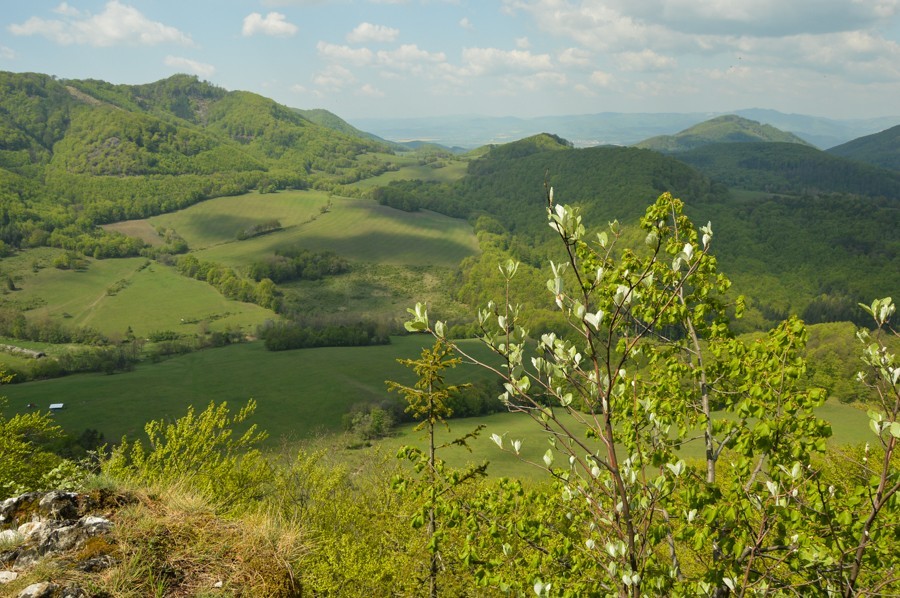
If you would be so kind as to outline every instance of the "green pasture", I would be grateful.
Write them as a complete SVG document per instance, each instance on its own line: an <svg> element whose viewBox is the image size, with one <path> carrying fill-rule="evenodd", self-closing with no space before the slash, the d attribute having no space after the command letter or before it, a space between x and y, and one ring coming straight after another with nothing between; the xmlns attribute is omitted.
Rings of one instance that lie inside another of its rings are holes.
<svg viewBox="0 0 900 598"><path fill-rule="evenodd" d="M220 197L204 201L182 210L149 218L149 224L173 229L186 240L192 250L201 250L215 245L236 241L238 234L254 225L276 219L286 228L295 227L308 222L318 216L329 200L328 193L315 191L286 191L278 193L262 194L256 192L235 196Z"/></svg>
<svg viewBox="0 0 900 598"><path fill-rule="evenodd" d="M468 162L463 160L442 160L443 165L431 164L418 164L417 158L408 164L402 165L397 171L389 171L375 177L368 178L349 186L361 189L370 189L385 186L391 182L401 180L419 180L429 182L452 182L460 179L467 173Z"/></svg>
<svg viewBox="0 0 900 598"><path fill-rule="evenodd" d="M0 303L24 310L29 319L38 320L44 319L59 320L71 327L90 327L107 334L123 334L130 325L136 335L142 336L154 331L167 330L189 334L197 333L200 321L207 321L210 330L241 329L253 331L256 325L276 316L272 312L255 305L228 300L207 284L181 276L173 268L141 258L132 258L97 260L87 259L88 265L85 270L62 270L52 267L52 259L60 251L42 248L26 251L2 261L4 272L15 272L17 290L1 296Z"/></svg>
<svg viewBox="0 0 900 598"><path fill-rule="evenodd" d="M404 320L408 315L406 310L419 302L426 302L433 313L439 314L442 319L469 319L472 309L455 301L448 291L455 272L454 268L431 266L411 266L365 263L355 263L349 273L313 281L300 281L278 285L285 293L297 298L298 304L306 306L306 313L346 313L362 319L387 320Z"/></svg>
<svg viewBox="0 0 900 598"><path fill-rule="evenodd" d="M65 430L77 434L86 428L99 429L108 439L139 435L146 421L162 418L178 418L191 405L201 409L212 401L225 401L234 406L242 405L252 397L259 405L254 422L269 432L273 445L281 439L307 438L319 432L333 432L341 429L341 417L355 405L396 397L386 391L385 380L392 379L412 384L415 379L410 371L396 362L396 358L417 358L424 343L430 346L429 336L394 337L391 345L368 347L308 349L270 353L258 342L205 350L169 359L156 364L141 364L135 371L113 375L87 374L2 387L2 391L9 399L9 410L22 411L29 402L45 409L51 403L64 402L67 408L54 416ZM482 371L461 367L452 372L452 378L462 381L485 375ZM471 346L483 354L485 350L473 342Z"/></svg>
<svg viewBox="0 0 900 598"><path fill-rule="evenodd" d="M269 447L276 447L283 440L299 440L341 430L341 418L353 405L399 398L385 391L384 381L390 379L409 384L415 382L411 372L396 362L397 358L417 358L423 344L430 345L428 336L393 337L391 346L310 349L268 353L260 342L200 351L154 364L143 364L132 372L113 375L89 374L3 387L3 392L9 399L8 412L21 412L29 402L45 409L50 403L63 402L67 408L53 416L67 431L77 434L86 428L96 428L112 441L124 435L139 437L145 422L160 418L173 419L183 415L190 404L201 410L211 401L227 401L233 406L243 405L250 397L259 403L253 422L270 433ZM444 456L452 466L489 459L494 474L529 477L536 470L507 452L500 451L490 438L494 433L505 438L505 447L514 439L523 439L522 457L539 463L548 446L546 436L524 415L502 413L483 417L450 420L451 433L441 429L438 437L444 440L462 435L483 423L488 427L472 444L472 453L454 448ZM830 401L818 413L832 423L835 444L858 443L872 440L864 410ZM422 443L422 432L415 432L412 425L403 425L395 436L378 443L379 449L393 454L403 444ZM451 371L448 380L453 383L487 376L484 371L465 365ZM699 443L684 450L686 458L703 456ZM466 341L466 346L485 358L485 349L476 341ZM346 452L349 459L365 459L366 450Z"/></svg>
<svg viewBox="0 0 900 598"><path fill-rule="evenodd" d="M279 248L300 247L318 251L332 251L353 261L387 264L453 266L478 251L477 241L468 222L427 211L409 213L378 205L370 200L336 197L314 191L286 191L274 194L250 194L209 200L181 211L152 218L150 223L175 229L187 242L199 259L240 267L272 254ZM238 234L254 225L277 219L282 224L282 230L241 241L237 241Z"/></svg>
<svg viewBox="0 0 900 598"><path fill-rule="evenodd" d="M546 479L546 474L533 464L543 465L542 456L551 447L548 441L548 433L542 432L527 414L497 413L489 416L451 420L449 431L441 426L436 435L439 443L446 443L473 430L481 423L486 427L477 438L469 442L470 451L454 446L443 451L442 457L450 466L459 467L489 461L489 475L510 477ZM857 444L872 442L874 438L868 426L868 417L863 410L830 400L817 411L820 417L831 423L833 434L831 441L833 445ZM416 431L414 424L402 425L393 437L382 440L377 445L378 450L394 455L404 445L418 446L423 449L428 445L423 431ZM680 454L686 459L699 461L704 458L704 447L698 435L698 439L684 447ZM584 426L564 414L562 418L570 429L582 433ZM517 439L522 440L519 457L511 451L511 442ZM503 450L490 438L493 433L503 437ZM557 465L564 465L564 457L558 452L555 457Z"/></svg>

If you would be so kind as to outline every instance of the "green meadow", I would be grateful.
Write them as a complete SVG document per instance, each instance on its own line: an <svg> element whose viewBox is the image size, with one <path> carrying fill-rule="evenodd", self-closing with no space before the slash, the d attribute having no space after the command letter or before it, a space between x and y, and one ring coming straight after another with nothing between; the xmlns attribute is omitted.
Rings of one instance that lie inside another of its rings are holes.
<svg viewBox="0 0 900 598"><path fill-rule="evenodd" d="M392 161L400 165L400 169L385 172L380 175L362 180L349 186L365 190L386 185L393 181L404 180L416 180L440 182L452 182L462 178L466 173L468 166L468 160L455 158L449 159L441 159L438 163L421 164L418 155L406 156L400 154L390 157Z"/></svg>
<svg viewBox="0 0 900 598"><path fill-rule="evenodd" d="M49 319L62 321L68 326L94 328L107 335L123 335L130 325L135 335L144 336L154 331L167 330L188 334L196 333L201 322L206 322L210 330L241 329L250 332L264 320L276 317L274 313L255 305L227 300L207 284L181 276L173 268L141 258L96 260L88 258L85 270L61 270L52 266L53 258L62 251L40 247L3 260L4 271L14 273L17 289L0 296L0 305L24 309L28 318L34 320Z"/></svg>
<svg viewBox="0 0 900 598"><path fill-rule="evenodd" d="M342 416L356 404L380 401L389 397L384 381L390 379L413 383L412 374L395 360L399 358L417 358L426 339L420 336L393 337L391 345L367 347L308 349L280 352L268 352L260 341L200 351L168 359L156 364L141 364L134 371L112 375L87 374L3 387L2 392L9 398L11 411L23 411L29 402L45 410L50 403L64 402L67 408L54 416L63 428L76 434L87 428L98 429L111 439L138 434L147 420L179 417L191 404L201 409L212 401L241 405L251 398L257 400L258 408L254 421L270 433L272 443L285 439L309 438L320 432L340 431ZM484 376L483 372L461 366L451 374L454 379L461 381Z"/></svg>
<svg viewBox="0 0 900 598"><path fill-rule="evenodd" d="M543 455L551 447L548 434L541 431L532 419L524 414L498 413L487 416L449 420L450 430L439 428L436 435L439 443L446 443L471 431L481 424L485 425L484 431L476 438L469 442L469 450L453 446L443 451L442 457L450 466L459 467L489 461L489 474L499 476L546 479L546 472L535 465L543 466ZM868 426L868 418L864 410L829 400L816 413L831 424L833 435L830 442L834 445L859 444L872 441L874 437ZM393 455L404 445L427 446L423 431L416 431L413 423L399 427L395 435L378 443L376 449ZM683 448L681 454L685 459L701 461L704 457L702 438L698 433L697 439ZM572 430L584 430L583 426L570 417L564 415L563 419ZM517 439L522 441L518 458L511 450L511 442ZM502 437L504 450L500 450L491 437L492 433ZM565 465L557 460L556 465ZM557 455L556 460L564 458Z"/></svg>
<svg viewBox="0 0 900 598"><path fill-rule="evenodd" d="M89 427L100 430L111 441L124 436L140 438L145 421L162 418L172 420L184 414L190 404L200 410L212 401L226 401L236 408L252 397L259 404L253 422L271 434L267 445L274 448L286 441L298 441L340 431L342 416L357 404L399 399L385 390L385 379L413 384L412 372L395 361L399 358L415 358L430 338L417 335L393 338L389 346L309 349L270 353L258 342L205 350L138 367L134 372L111 375L89 374L3 387L3 393L9 398L8 412L22 412L30 402L45 410L50 403L63 402L67 407L54 415L59 425L74 435ZM491 438L492 433L504 437L506 448L512 440L521 438L523 459L539 463L549 445L545 436L526 415L502 413L483 417L450 420L451 431L440 429L437 436L443 442L470 431L480 424L487 425L481 436L471 442L472 453L455 448L445 454L446 461L455 466L490 460L492 474L529 477L537 470L508 452L501 452ZM818 413L832 423L835 443L860 443L871 439L866 414L860 409L830 401ZM400 426L395 435L376 444L376 449L393 455L401 445L423 443L422 435L411 424ZM486 372L463 364L448 374L448 382L455 383L486 377ZM371 449L344 451L347 460L365 459ZM483 359L487 351L476 341L464 342ZM684 450L685 457L702 457L699 443Z"/></svg>
<svg viewBox="0 0 900 598"><path fill-rule="evenodd" d="M351 273L322 280L285 284L283 289L311 306L311 311L348 312L365 317L397 317L418 299L445 306L445 314L455 307L446 292L446 281L460 261L480 250L469 223L427 211L409 213L381 206L370 200L341 198L314 191L288 191L270 194L254 193L205 201L181 211L144 220L119 223L106 227L150 241L157 239L156 227L173 228L184 238L197 258L241 269L282 249L300 247L318 251L332 251L352 262ZM107 335L121 335L130 327L139 337L163 329L192 335L202 327L211 330L239 329L251 334L264 320L278 317L272 312L254 305L227 300L209 285L179 275L173 268L141 258L96 260L87 258L85 270L60 270L52 265L62 250L36 247L3 260L3 273L13 276L17 289L0 294L0 305L25 311L29 319L53 319L75 327L92 327ZM278 219L283 229L238 242L238 235L253 225Z"/></svg>
<svg viewBox="0 0 900 598"><path fill-rule="evenodd" d="M301 247L318 251L332 251L352 261L411 266L455 266L464 258L478 252L478 245L470 225L465 221L426 211L409 213L378 205L371 200L343 198L316 191L285 191L272 194L255 193L209 200L181 211L151 218L150 224L174 229L185 239L198 258L237 267L245 266L282 248ZM277 219L283 229L238 242L237 236L251 226Z"/></svg>

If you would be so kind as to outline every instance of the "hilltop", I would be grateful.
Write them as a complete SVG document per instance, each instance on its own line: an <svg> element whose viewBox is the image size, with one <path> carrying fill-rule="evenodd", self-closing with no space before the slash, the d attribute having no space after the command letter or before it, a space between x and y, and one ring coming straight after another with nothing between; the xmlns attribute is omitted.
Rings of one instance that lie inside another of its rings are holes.
<svg viewBox="0 0 900 598"><path fill-rule="evenodd" d="M348 134L312 122L295 111L256 94L221 89L188 76L178 75L147 85L115 85L93 80L58 80L47 75L0 73L0 84L5 90L0 99L0 188L6 213L19 215L0 232L0 238L9 245L63 243L61 237L81 240L82 245L101 245L100 255L133 255L134 248L106 249L113 241L84 226L144 217L180 209L211 197L283 189L329 189L388 170L390 157L359 162L360 155L392 152L385 143Z"/></svg>
<svg viewBox="0 0 900 598"><path fill-rule="evenodd" d="M6 75L1 117L0 185L4 210L0 238L14 258L4 263L8 289L2 304L69 327L101 322L115 332L171 333L174 309L136 310L140 297L161 296L158 288L179 288L178 297L200 298L202 290L224 300L238 300L240 310L206 298L178 306L189 332L208 331L213 317L218 331L261 323L270 315L398 318L412 301L425 296L465 324L470 310L497 290L496 264L511 257L525 263L522 287L527 302L536 308L553 235L546 223L545 185L555 187L560 201L580 205L586 219L596 222L620 221L630 232L650 200L668 191L686 201L688 214L698 222L712 221L720 232L715 251L754 306L745 328L759 329L793 312L817 321L858 318L857 302L891 292L898 284L898 247L893 242L900 185L897 173L822 152L783 132L736 116L716 118L685 130L675 145L705 144L673 155L634 147L603 146L583 148L555 133L540 133L508 143L487 145L462 155L423 142L416 153L375 139L328 111L292 109L256 94L225 90L183 75L144 85L113 85L100 81L60 81L42 74ZM73 274L89 268L91 281L71 301ZM316 269L304 278L302 262L340 264L327 277ZM135 257L134 263L104 263L104 257ZM790 143L759 141L766 138L792 139ZM158 259L152 269L139 256Z"/></svg>
<svg viewBox="0 0 900 598"><path fill-rule="evenodd" d="M683 113L605 113L526 118L494 117L479 115L418 118L354 118L354 124L361 129L372 132L384 138L398 140L425 139L446 145L473 148L483 145L506 143L544 131L550 131L572 141L576 147L589 147L601 145L632 145L653 136L672 134L722 114L709 112ZM820 148L832 147L862 136L881 131L900 122L900 115L862 119L840 120L797 114L786 114L774 110L742 109L728 113L763 123L791 133Z"/></svg>
<svg viewBox="0 0 900 598"><path fill-rule="evenodd" d="M546 134L492 148L470 164L466 177L454 183L440 185L397 181L378 191L380 200L388 205L402 199L405 204L470 217L483 239L493 239L477 263L471 258L464 264L460 298L473 304L503 290L495 266L506 254L536 268L545 263L553 234L546 225L544 184L555 187L557 201L579 205L587 222L618 221L633 228L648 199L668 190L687 203L687 211L696 222L711 221L717 232L716 251L724 268L758 311L746 321L753 328L797 312L812 321L858 318L856 304L864 298L889 293L900 285L900 253L895 232L900 223L900 182L895 173L831 155L801 143L745 143L713 144L672 156L645 149L616 147L575 148ZM544 275L534 272L535 290ZM539 291L520 291L527 297Z"/></svg>
<svg viewBox="0 0 900 598"><path fill-rule="evenodd" d="M900 170L900 124L891 128L878 133L859 138L829 149L828 152L833 155L856 160L884 168L895 170Z"/></svg>
<svg viewBox="0 0 900 598"><path fill-rule="evenodd" d="M789 143L767 143L732 143L712 144L677 154L677 158L713 179L730 186L759 191L791 194L835 192L878 197L900 198L900 173L838 156L812 147Z"/></svg>
<svg viewBox="0 0 900 598"><path fill-rule="evenodd" d="M806 141L791 133L787 133L774 127L734 115L725 115L708 120L688 128L674 135L666 135L654 137L635 144L636 147L668 153L674 153L687 151L710 144L727 143L780 142L809 145Z"/></svg>

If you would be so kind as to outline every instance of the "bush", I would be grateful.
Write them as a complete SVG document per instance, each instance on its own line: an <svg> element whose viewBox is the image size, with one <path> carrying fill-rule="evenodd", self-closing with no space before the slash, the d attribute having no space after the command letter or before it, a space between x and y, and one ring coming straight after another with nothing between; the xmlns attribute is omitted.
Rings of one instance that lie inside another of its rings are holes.
<svg viewBox="0 0 900 598"><path fill-rule="evenodd" d="M118 476L145 484L163 484L184 483L227 510L250 504L265 495L272 474L270 466L257 447L268 436L252 425L239 437L235 437L235 427L248 419L255 410L256 404L252 399L233 416L224 401L218 405L211 403L203 412L196 414L193 407L189 407L186 415L167 425L164 420L155 420L146 424L147 446L137 441L131 442L124 439L102 466L104 472L114 477Z"/></svg>

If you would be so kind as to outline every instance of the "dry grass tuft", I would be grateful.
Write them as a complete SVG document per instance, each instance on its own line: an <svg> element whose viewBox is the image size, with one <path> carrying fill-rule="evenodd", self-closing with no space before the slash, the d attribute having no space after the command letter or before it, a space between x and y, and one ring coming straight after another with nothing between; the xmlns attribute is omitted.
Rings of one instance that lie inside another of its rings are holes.
<svg viewBox="0 0 900 598"><path fill-rule="evenodd" d="M294 566L306 552L306 544L299 525L292 525L266 513L245 514L239 518L227 519L217 515L215 507L198 494L177 485L153 491L132 491L132 499L108 514L115 525L112 535L91 538L72 553L45 558L13 584L0 591L17 590L34 581L49 580L62 586L78 585L93 596L138 597L152 596L167 597L205 596L254 597L289 597L302 595L300 585L294 574ZM111 556L114 564L105 570L94 572L79 571L75 566L87 560Z"/></svg>
<svg viewBox="0 0 900 598"><path fill-rule="evenodd" d="M198 495L182 488L169 487L158 497L145 496L138 504L120 511L116 518L116 534L120 550L127 560L109 572L110 589L128 587L140 587L139 595L191 596L208 595L289 597L301 595L300 588L295 579L291 563L298 561L305 548L303 539L297 528L282 525L273 518L261 514L244 516L239 519L228 520L217 517L214 507Z"/></svg>

